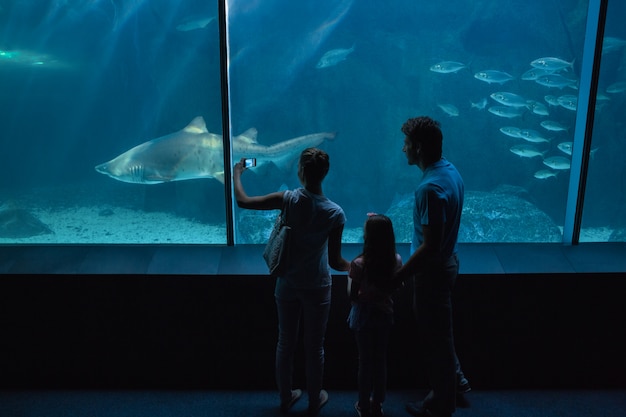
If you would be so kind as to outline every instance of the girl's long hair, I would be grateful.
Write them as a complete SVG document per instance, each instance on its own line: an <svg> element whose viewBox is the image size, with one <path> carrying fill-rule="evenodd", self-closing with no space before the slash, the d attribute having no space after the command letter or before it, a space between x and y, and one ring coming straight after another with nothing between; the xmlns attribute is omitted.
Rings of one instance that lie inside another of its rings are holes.
<svg viewBox="0 0 626 417"><path fill-rule="evenodd" d="M391 282L397 266L395 238L392 222L386 215L376 214L368 217L364 227L364 245L362 255L364 262L364 271L365 279L381 290L389 289L393 286Z"/></svg>

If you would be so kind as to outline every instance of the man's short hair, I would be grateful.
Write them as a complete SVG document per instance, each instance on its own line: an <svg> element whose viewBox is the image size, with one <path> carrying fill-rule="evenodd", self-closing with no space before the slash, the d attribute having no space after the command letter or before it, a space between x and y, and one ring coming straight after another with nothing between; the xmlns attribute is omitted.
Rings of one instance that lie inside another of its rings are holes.
<svg viewBox="0 0 626 417"><path fill-rule="evenodd" d="M442 146L443 136L439 122L427 116L421 116L408 119L402 126L401 130L412 143L414 145L421 144L422 151L427 158L436 160L440 159L442 155Z"/></svg>

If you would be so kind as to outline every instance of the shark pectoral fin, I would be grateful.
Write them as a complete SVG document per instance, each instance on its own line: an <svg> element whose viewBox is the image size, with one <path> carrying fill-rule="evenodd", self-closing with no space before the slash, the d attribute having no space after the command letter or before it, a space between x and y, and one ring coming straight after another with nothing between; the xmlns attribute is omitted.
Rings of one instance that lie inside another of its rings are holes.
<svg viewBox="0 0 626 417"><path fill-rule="evenodd" d="M213 174L213 177L219 181L220 183L224 184L224 173L222 170L221 172L217 172Z"/></svg>
<svg viewBox="0 0 626 417"><path fill-rule="evenodd" d="M208 133L208 131L206 127L206 124L202 116L197 116L182 130L185 132L195 134L199 134Z"/></svg>

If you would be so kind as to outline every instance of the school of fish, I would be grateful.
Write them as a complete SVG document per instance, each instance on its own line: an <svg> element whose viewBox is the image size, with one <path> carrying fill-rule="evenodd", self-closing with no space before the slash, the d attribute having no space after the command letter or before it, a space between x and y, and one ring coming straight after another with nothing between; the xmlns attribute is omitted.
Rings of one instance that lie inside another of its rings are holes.
<svg viewBox="0 0 626 417"><path fill-rule="evenodd" d="M519 141L510 145L509 151L525 160L541 159L543 167L534 173L534 178L541 180L556 178L558 173L570 169L573 144L570 134L570 127L574 124L578 98L577 92L579 82L574 73L575 60L569 61L556 57L542 57L530 61L530 68L519 77L518 90L528 91L523 83L532 82L546 88L544 96L536 100L506 87L507 83L516 80L515 76L498 69L484 69L473 73L473 77L493 87L494 91L486 97L470 102L470 110L487 111L495 116L508 121L498 130L505 136ZM465 71L471 73L470 65L456 61L442 61L428 67L430 71L441 74L455 74ZM610 100L609 95L626 92L626 82L617 81L605 88L605 93L599 91L597 95L597 104ZM458 117L461 113L458 103L437 103L437 107L449 117ZM537 117L544 118L536 127L534 121ZM532 118L523 117L528 113L536 116ZM598 149L592 149L592 156ZM558 117L550 117L551 112ZM556 110L558 107L567 111ZM620 44L615 48L624 46Z"/></svg>

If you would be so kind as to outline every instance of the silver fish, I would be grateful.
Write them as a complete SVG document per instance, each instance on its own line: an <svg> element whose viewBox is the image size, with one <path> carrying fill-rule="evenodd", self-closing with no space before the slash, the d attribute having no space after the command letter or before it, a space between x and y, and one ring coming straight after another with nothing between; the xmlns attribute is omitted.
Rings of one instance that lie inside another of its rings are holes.
<svg viewBox="0 0 626 417"><path fill-rule="evenodd" d="M547 116L549 115L549 111L547 107L543 104L534 100L527 100L527 104L529 109L535 114L542 116Z"/></svg>
<svg viewBox="0 0 626 417"><path fill-rule="evenodd" d="M527 101L522 97L516 94L508 92L496 92L489 95L493 100L503 105L511 107L527 107Z"/></svg>
<svg viewBox="0 0 626 417"><path fill-rule="evenodd" d="M340 62L346 60L347 56L354 51L355 46L353 45L351 48L345 49L338 48L327 51L321 58L316 65L317 69L325 68L336 65Z"/></svg>
<svg viewBox="0 0 626 417"><path fill-rule="evenodd" d="M455 73L459 71L464 68L468 67L464 64L459 62L449 61L444 61L433 65L430 67L430 71L446 74L449 73Z"/></svg>
<svg viewBox="0 0 626 417"><path fill-rule="evenodd" d="M189 17L182 20L184 21L176 26L176 30L184 32L195 30L203 29L208 26L209 22L210 23L217 18L214 16L212 17Z"/></svg>
<svg viewBox="0 0 626 417"><path fill-rule="evenodd" d="M563 143L559 143L557 146L558 149L566 154L572 156L573 142L561 142Z"/></svg>
<svg viewBox="0 0 626 417"><path fill-rule="evenodd" d="M543 137L537 131L530 129L521 129L519 133L519 137L529 142L536 143L542 143L549 142L550 140Z"/></svg>
<svg viewBox="0 0 626 417"><path fill-rule="evenodd" d="M570 129L566 126L556 121L549 120L545 120L540 123L541 126L545 129L551 131L566 131Z"/></svg>
<svg viewBox="0 0 626 417"><path fill-rule="evenodd" d="M525 110L521 108L504 106L493 106L488 108L489 112L500 117L509 118L513 118L521 116Z"/></svg>
<svg viewBox="0 0 626 417"><path fill-rule="evenodd" d="M459 111L457 107L455 105L451 104L438 104L438 108L439 107L447 114L452 117L455 117L459 115Z"/></svg>
<svg viewBox="0 0 626 417"><path fill-rule="evenodd" d="M616 94L616 93L620 93L626 91L626 81L619 81L608 86L606 90L607 93Z"/></svg>
<svg viewBox="0 0 626 417"><path fill-rule="evenodd" d="M535 172L534 177L538 179L547 179L553 177L557 177L558 171L547 170L543 169L545 170L539 170Z"/></svg>
<svg viewBox="0 0 626 417"><path fill-rule="evenodd" d="M488 103L488 101L486 98L482 98L480 101L476 102L471 102L470 100L471 108L475 108L479 110L484 110Z"/></svg>
<svg viewBox="0 0 626 417"><path fill-rule="evenodd" d="M554 73L552 72L554 71L541 68L531 68L531 69L522 74L520 78L523 80L532 81L537 80L539 77Z"/></svg>
<svg viewBox="0 0 626 417"><path fill-rule="evenodd" d="M521 157L528 158L543 157L544 153L540 151L535 147L531 145L516 145L510 148L510 150L513 153Z"/></svg>
<svg viewBox="0 0 626 417"><path fill-rule="evenodd" d="M554 156L543 159L543 164L553 169L560 170L565 170L570 169L571 164L569 159L565 157L559 156Z"/></svg>
<svg viewBox="0 0 626 417"><path fill-rule="evenodd" d="M557 71L570 68L573 68L574 61L568 62L562 59L554 57L544 57L533 60L530 64L532 67L544 69L552 71Z"/></svg>
<svg viewBox="0 0 626 417"><path fill-rule="evenodd" d="M547 95L543 97L547 103L552 106L559 106L558 98L555 96L551 95Z"/></svg>
<svg viewBox="0 0 626 417"><path fill-rule="evenodd" d="M577 80L567 78L559 74L549 74L537 78L535 81L538 84L551 88L557 88L562 89L566 87L576 88Z"/></svg>
<svg viewBox="0 0 626 417"><path fill-rule="evenodd" d="M474 78L481 80L490 84L492 83L503 84L515 78L513 76L505 72L494 70L483 70L475 73Z"/></svg>
<svg viewBox="0 0 626 417"><path fill-rule="evenodd" d="M619 38L613 37L605 36L603 40L603 44L602 53L603 54L616 51L626 45L626 40L623 40Z"/></svg>
<svg viewBox="0 0 626 417"><path fill-rule="evenodd" d="M95 170L121 182L151 184L200 178L214 178L224 183L223 141L221 135L208 132L203 117L197 116L184 129L143 143L123 153L110 161L96 166ZM257 144L257 131L253 127L240 135L233 138L232 144L234 161L244 157L257 158L257 166L272 163L282 169L288 169L304 148L317 146L326 139L334 139L335 133L326 132L307 135L291 139L268 146Z"/></svg>
<svg viewBox="0 0 626 417"><path fill-rule="evenodd" d="M522 130L516 127L506 126L499 129L503 134L515 138L519 138L520 132Z"/></svg>
<svg viewBox="0 0 626 417"><path fill-rule="evenodd" d="M559 105L566 109L574 111L576 111L577 107L577 96L571 95L564 95L557 98Z"/></svg>

